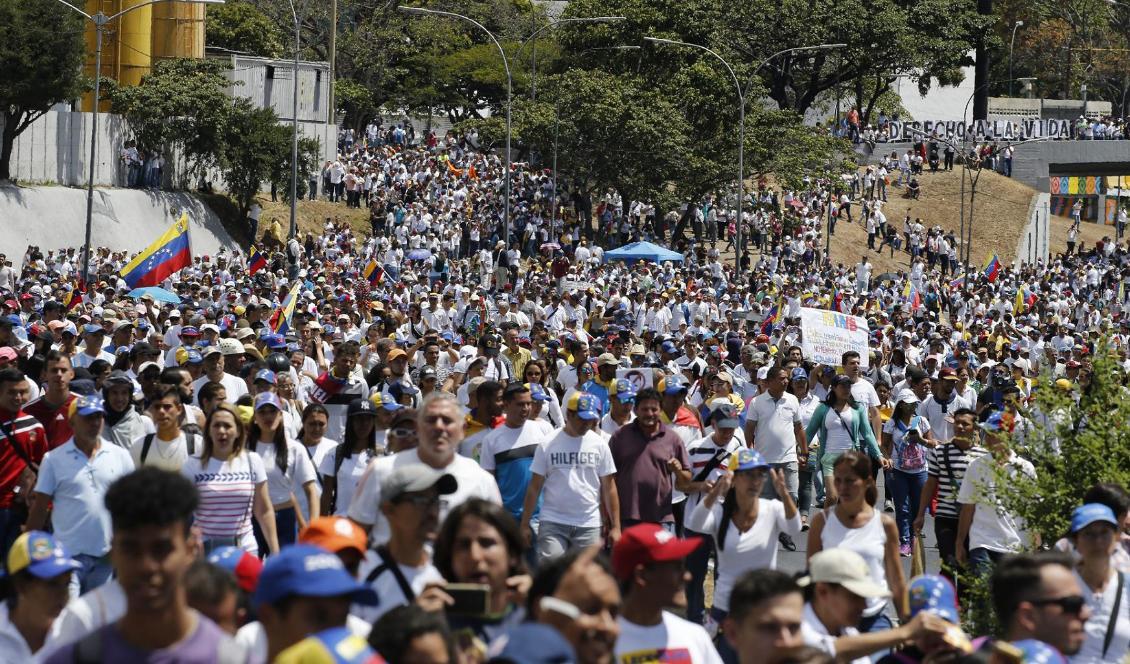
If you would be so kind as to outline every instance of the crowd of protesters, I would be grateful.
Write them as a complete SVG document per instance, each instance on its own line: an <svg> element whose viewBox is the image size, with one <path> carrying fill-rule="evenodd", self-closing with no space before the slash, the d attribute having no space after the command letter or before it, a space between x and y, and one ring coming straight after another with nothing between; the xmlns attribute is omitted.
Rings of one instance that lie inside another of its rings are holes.
<svg viewBox="0 0 1130 664"><path fill-rule="evenodd" d="M876 276L865 254L857 265L832 264L820 253L826 216L851 224L853 203L878 230L884 199L875 174L809 181L803 191L760 190L749 202L737 270L722 261L723 242L737 239L727 201L711 198L658 218L654 207L607 193L593 205L577 194L559 202L549 174L521 165L514 171L510 229L503 229L501 164L465 138L416 142L403 127L355 140L339 158L355 202L372 211L369 236L328 220L321 233L293 239L253 270L242 250L198 257L164 282L167 292L134 298L118 273L130 256L110 248L95 251L87 291L75 291L82 251L31 247L17 264L0 255L0 540L5 556L8 601L0 608L0 661L778 662L883 661L1123 661L1130 646L1128 495L1121 485L1082 486L1066 537L1047 553L1019 517L1001 507L996 482L1041 472L1024 453L1041 423L1056 419L1033 408L1037 389L1056 389L1078 400L1093 382L1093 354L1107 347L1127 372L1126 246L1110 240L1032 265L962 269L952 237L909 220L894 238L910 252L910 269ZM805 349L802 306L856 315L868 322L868 349L819 364ZM963 633L954 580L963 569L987 578L1000 633ZM605 262L606 250L639 238L682 250L681 262ZM930 526L942 565L908 580L903 569ZM805 538L805 572L789 575L779 561Z"/></svg>

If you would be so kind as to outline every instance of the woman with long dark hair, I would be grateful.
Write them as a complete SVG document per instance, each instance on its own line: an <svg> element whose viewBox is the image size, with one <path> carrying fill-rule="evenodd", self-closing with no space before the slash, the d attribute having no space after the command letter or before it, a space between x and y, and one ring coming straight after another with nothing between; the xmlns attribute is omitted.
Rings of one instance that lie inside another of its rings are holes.
<svg viewBox="0 0 1130 664"><path fill-rule="evenodd" d="M307 521L297 508L299 507L295 492L299 490L304 492L309 506L310 520L316 519L320 514L315 470L305 449L295 441L288 439L283 422L281 404L276 395L270 392L265 392L256 396L254 403L254 413L248 436L250 450L261 455L266 470L270 500L274 508L276 529L279 543L282 547L295 542L298 530L305 527ZM256 521L256 537L261 549L265 547L261 522Z"/></svg>
<svg viewBox="0 0 1130 664"><path fill-rule="evenodd" d="M526 363L523 372L523 382L530 383L536 383L542 386L549 399L546 406L541 410L539 417L555 427L564 426L564 417L561 411L560 401L554 389L550 387L551 381L545 361L538 359L532 359Z"/></svg>
<svg viewBox="0 0 1130 664"><path fill-rule="evenodd" d="M246 449L246 429L235 406L220 404L210 414L204 428L201 457L188 457L180 472L194 483L201 496L193 521L202 531L206 553L221 546L237 546L255 555L261 552L253 531L252 518L264 525L262 539L271 555L279 550L273 507L268 493L266 468L260 455Z"/></svg>
<svg viewBox="0 0 1130 664"><path fill-rule="evenodd" d="M359 398L349 404L344 440L321 459L318 471L322 481L321 513L328 515L338 515L345 516L354 492L370 461L378 455L376 440L376 408L370 400Z"/></svg>
<svg viewBox="0 0 1130 664"><path fill-rule="evenodd" d="M778 538L781 533L796 537L801 531L799 512L786 486L783 471L772 469L759 452L743 447L731 457L730 470L722 475L708 494L689 514L686 526L693 531L710 534L714 538L717 554L717 577L715 581L713 606L709 617L720 625L728 614L730 593L738 578L753 569L775 569L778 549ZM781 500L761 498L766 478L771 481ZM720 654L729 661L737 660L726 655L730 645L723 640L719 644Z"/></svg>
<svg viewBox="0 0 1130 664"><path fill-rule="evenodd" d="M841 548L851 550L858 554L867 562L873 582L889 588L896 602L896 609L900 618L905 620L907 616L905 604L906 582L898 547L898 532L894 519L874 507L878 495L870 458L862 452L851 450L839 456L833 464L833 481L838 500L834 506L815 514L811 522L806 555L808 559L823 549ZM869 599L858 629L865 633L891 628L893 624L886 612L888 599Z"/></svg>
<svg viewBox="0 0 1130 664"><path fill-rule="evenodd" d="M817 454L817 465L824 479L826 507L835 505L837 496L832 479L834 462L843 454L852 450L865 450L869 457L880 460L884 468L890 463L882 457L869 422L866 411L851 395L851 379L843 375L838 375L833 379L826 400L816 408L806 428L806 438L810 443L818 437L820 442Z"/></svg>

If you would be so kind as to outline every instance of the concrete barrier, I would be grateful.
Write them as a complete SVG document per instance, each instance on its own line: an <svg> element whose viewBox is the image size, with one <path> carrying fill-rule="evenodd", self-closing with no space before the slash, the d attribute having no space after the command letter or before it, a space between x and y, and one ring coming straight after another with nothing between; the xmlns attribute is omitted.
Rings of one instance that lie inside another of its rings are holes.
<svg viewBox="0 0 1130 664"><path fill-rule="evenodd" d="M156 240L175 220L182 211L187 211L190 221L190 241L194 255L213 255L223 246L229 251L237 246L215 213L199 199L187 193L116 189L96 189L92 219L92 245L120 251L138 252ZM28 246L34 245L46 250L83 246L85 236L86 190L63 187L22 187L0 184L0 251L8 256L18 270Z"/></svg>

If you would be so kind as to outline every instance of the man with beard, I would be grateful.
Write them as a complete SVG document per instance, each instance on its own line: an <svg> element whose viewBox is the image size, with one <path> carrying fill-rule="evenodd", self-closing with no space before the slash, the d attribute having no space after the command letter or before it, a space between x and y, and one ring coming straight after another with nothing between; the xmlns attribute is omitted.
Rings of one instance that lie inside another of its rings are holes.
<svg viewBox="0 0 1130 664"><path fill-rule="evenodd" d="M454 476L458 488L440 502L440 522L450 509L475 496L501 505L501 497L494 477L473 460L455 453L463 436L463 418L461 409L454 395L438 391L427 397L418 412L418 447L372 460L361 478L348 510L348 516L367 530L371 529L370 545L379 546L388 542L390 533L388 521L380 511L380 499L383 485L397 469L418 463Z"/></svg>

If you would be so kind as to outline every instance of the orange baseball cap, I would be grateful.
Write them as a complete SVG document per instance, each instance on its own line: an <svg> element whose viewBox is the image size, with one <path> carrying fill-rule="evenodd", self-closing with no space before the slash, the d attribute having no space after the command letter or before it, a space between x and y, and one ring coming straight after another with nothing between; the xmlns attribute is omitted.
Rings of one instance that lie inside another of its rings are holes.
<svg viewBox="0 0 1130 664"><path fill-rule="evenodd" d="M368 548L367 535L360 527L348 518L335 516L324 516L313 520L299 533L298 542L315 545L334 553L347 549L352 548L364 555Z"/></svg>

